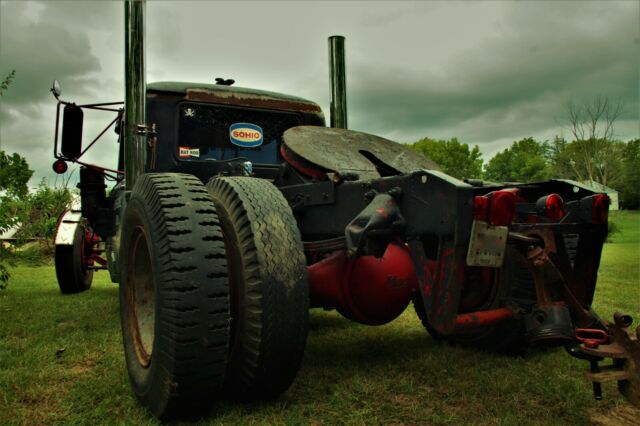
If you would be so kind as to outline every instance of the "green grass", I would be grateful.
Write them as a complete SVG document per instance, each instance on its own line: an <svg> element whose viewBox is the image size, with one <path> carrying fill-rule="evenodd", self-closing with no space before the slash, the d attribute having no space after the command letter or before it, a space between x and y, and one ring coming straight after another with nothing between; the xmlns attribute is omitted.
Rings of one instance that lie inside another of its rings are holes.
<svg viewBox="0 0 640 426"><path fill-rule="evenodd" d="M536 351L519 358L504 357L440 344L426 334L409 308L399 319L385 326L369 327L352 323L335 313L313 310L307 348L302 367L294 384L280 399L270 403L246 404L218 403L202 424L503 424L590 424L590 416L606 412L617 405L627 404L618 396L614 384L604 384L605 400L596 404L592 399L590 385L583 376L587 364L570 357L561 350ZM129 388L125 370L119 329L117 287L109 282L105 272L97 274L93 289L83 294L63 297L58 291L52 266L13 266L9 289L0 293L0 424L156 424L138 405ZM640 214L636 212L614 212L612 218L622 230L604 250L595 307L607 319L619 308L640 319Z"/></svg>

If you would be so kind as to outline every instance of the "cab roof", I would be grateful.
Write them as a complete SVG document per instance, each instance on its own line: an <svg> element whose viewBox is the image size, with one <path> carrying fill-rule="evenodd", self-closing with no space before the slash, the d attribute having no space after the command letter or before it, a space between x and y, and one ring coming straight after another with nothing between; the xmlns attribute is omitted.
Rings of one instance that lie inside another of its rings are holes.
<svg viewBox="0 0 640 426"><path fill-rule="evenodd" d="M169 82L156 82L147 84L147 93L151 96L159 94L174 94L182 96L187 100L251 107L314 113L323 114L318 104L302 98L279 93L241 87L213 84L167 81Z"/></svg>

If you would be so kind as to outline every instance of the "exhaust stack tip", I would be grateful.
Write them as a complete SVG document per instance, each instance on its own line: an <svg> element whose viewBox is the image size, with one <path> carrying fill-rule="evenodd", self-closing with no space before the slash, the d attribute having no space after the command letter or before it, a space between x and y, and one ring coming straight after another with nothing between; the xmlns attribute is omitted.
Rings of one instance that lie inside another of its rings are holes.
<svg viewBox="0 0 640 426"><path fill-rule="evenodd" d="M345 36L333 35L328 38L329 52L329 61L330 83L331 94L330 109L330 127L347 129L346 81L345 60Z"/></svg>

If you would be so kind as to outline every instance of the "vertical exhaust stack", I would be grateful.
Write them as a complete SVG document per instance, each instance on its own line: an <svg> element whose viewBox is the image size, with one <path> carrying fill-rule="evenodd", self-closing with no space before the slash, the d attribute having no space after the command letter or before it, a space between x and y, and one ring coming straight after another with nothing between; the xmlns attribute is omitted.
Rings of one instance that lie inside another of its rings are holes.
<svg viewBox="0 0 640 426"><path fill-rule="evenodd" d="M125 10L125 131L124 139L125 167L125 185L127 190L131 190L137 178L143 173L146 162L146 138L145 134L146 110L145 52L144 43L144 36L145 26L144 17L146 4L144 0L125 0L124 6Z"/></svg>
<svg viewBox="0 0 640 426"><path fill-rule="evenodd" d="M345 53L345 38L342 36L330 36L328 40L329 46L329 64L331 93L330 114L330 126L338 128L347 128L347 113L346 90Z"/></svg>

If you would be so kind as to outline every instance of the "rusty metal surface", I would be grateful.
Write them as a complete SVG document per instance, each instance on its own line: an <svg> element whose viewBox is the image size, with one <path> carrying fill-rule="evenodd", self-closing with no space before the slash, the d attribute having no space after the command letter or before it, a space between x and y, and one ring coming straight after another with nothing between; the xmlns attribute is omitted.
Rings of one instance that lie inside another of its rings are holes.
<svg viewBox="0 0 640 426"><path fill-rule="evenodd" d="M527 252L526 256L519 256L519 260L531 273L534 279L538 306L549 306L552 302L548 292L548 286L552 286L559 290L563 301L567 304L574 322L579 326L589 326L594 322L594 318L589 312L584 309L567 284L569 279L555 264L549 256L558 252L556 245L553 231L546 229L533 229L523 233L524 236L532 238L539 238L542 243L541 245L534 246Z"/></svg>
<svg viewBox="0 0 640 426"><path fill-rule="evenodd" d="M321 168L342 174L352 173L357 174L360 180L376 179L382 176L380 169L387 167L391 171L407 173L423 169L432 170L439 170L438 166L431 160L398 143L376 136L360 132L342 129L311 126L298 126L285 131L283 138L286 145L296 154ZM376 167L376 159L380 164Z"/></svg>
<svg viewBox="0 0 640 426"><path fill-rule="evenodd" d="M443 334L451 334L456 332L456 319L458 315L458 309L460 302L460 291L464 283L464 268L460 265L464 265L466 253L466 248L453 238L442 238L439 245L438 261L430 262L426 255L422 241L418 239L413 239L408 241L415 270L419 280L426 314L429 322L436 331Z"/></svg>
<svg viewBox="0 0 640 426"><path fill-rule="evenodd" d="M256 108L260 108L298 112L304 112L315 113L323 116L320 107L316 104L292 100L288 100L262 95L249 94L240 92L238 93L223 91L218 92L194 89L187 91L186 100L199 101L220 104Z"/></svg>
<svg viewBox="0 0 640 426"><path fill-rule="evenodd" d="M155 93L173 93L183 95L188 100L228 105L290 111L316 114L324 119L320 106L315 103L302 98L287 95L279 93L239 87L234 87L211 84L180 82L157 82L148 84L147 89L151 96Z"/></svg>
<svg viewBox="0 0 640 426"><path fill-rule="evenodd" d="M628 401L635 405L640 407L640 343L639 339L640 331L640 325L634 330L629 330L627 325L622 326L614 324L609 324L609 333L611 337L611 343L593 348L582 345L580 350L591 357L610 358L613 360L613 365L602 367L599 371L587 373L587 377L594 382L598 383L604 381L617 381L619 390Z"/></svg>

